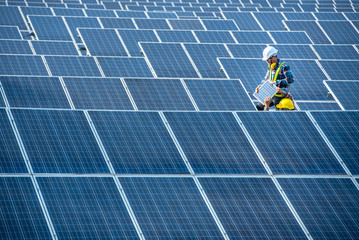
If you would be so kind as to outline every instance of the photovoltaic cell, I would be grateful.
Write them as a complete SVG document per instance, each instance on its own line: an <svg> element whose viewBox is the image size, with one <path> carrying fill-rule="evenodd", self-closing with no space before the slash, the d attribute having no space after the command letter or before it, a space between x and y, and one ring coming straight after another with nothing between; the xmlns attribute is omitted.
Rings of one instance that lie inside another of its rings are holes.
<svg viewBox="0 0 359 240"><path fill-rule="evenodd" d="M154 32L155 31L149 30L117 30L120 35L123 41L131 56L142 56L140 53L141 50L139 46L139 42L157 42L159 41Z"/></svg>
<svg viewBox="0 0 359 240"><path fill-rule="evenodd" d="M230 57L230 56L224 45L220 44L185 44L186 49L193 60L202 77L205 78L227 78L223 72L220 72L220 66L218 60L217 62L217 57Z"/></svg>
<svg viewBox="0 0 359 240"><path fill-rule="evenodd" d="M134 29L136 28L132 20L131 19L117 18L100 18L100 20L104 28L119 28ZM118 3L117 1L116 3Z"/></svg>
<svg viewBox="0 0 359 240"><path fill-rule="evenodd" d="M328 35L330 39L335 43L333 44L357 44L359 41L359 35L358 33L348 21L319 21L319 23L323 28Z"/></svg>
<svg viewBox="0 0 359 240"><path fill-rule="evenodd" d="M53 15L53 14L50 8L42 7L21 7L21 10L25 17L26 19L27 15ZM30 3L29 1L28 4Z"/></svg>
<svg viewBox="0 0 359 240"><path fill-rule="evenodd" d="M1 192L0 196L0 205L2 214L0 216L0 235L2 239L51 239L52 237L47 224L33 185L30 177L0 177L0 188Z"/></svg>
<svg viewBox="0 0 359 240"><path fill-rule="evenodd" d="M98 57L99 63L106 77L154 77L148 66L144 58L140 58L138 57L134 58L120 57L117 58L113 57Z"/></svg>
<svg viewBox="0 0 359 240"><path fill-rule="evenodd" d="M236 25L234 21L232 20L204 20L206 19L202 20L202 21L205 26L207 30L219 30L238 31L239 29Z"/></svg>
<svg viewBox="0 0 359 240"><path fill-rule="evenodd" d="M134 110L131 103L124 88L123 87L120 79L112 78L64 78L65 83L76 109L105 109L128 110Z"/></svg>
<svg viewBox="0 0 359 240"><path fill-rule="evenodd" d="M85 16L83 11L81 10L83 9L67 8L53 8L53 10L56 16Z"/></svg>
<svg viewBox="0 0 359 240"><path fill-rule="evenodd" d="M165 19L135 19L136 24L139 28L140 29L170 29L170 28Z"/></svg>
<svg viewBox="0 0 359 240"><path fill-rule="evenodd" d="M32 54L31 48L30 47L27 41L21 41L23 40L16 41L18 40L0 40L0 54Z"/></svg>
<svg viewBox="0 0 359 240"><path fill-rule="evenodd" d="M187 158L195 173L216 173L227 174L266 173L261 163L233 115L229 112L166 112L165 115Z"/></svg>
<svg viewBox="0 0 359 240"><path fill-rule="evenodd" d="M282 58L283 59L306 59L304 60L313 59L318 59L318 57L317 56L309 45L301 45L295 44L297 45L274 45L274 46L278 51L278 57Z"/></svg>
<svg viewBox="0 0 359 240"><path fill-rule="evenodd" d="M306 239L306 236L290 211L275 185L270 178L199 178L204 189L228 235L232 239Z"/></svg>
<svg viewBox="0 0 359 240"><path fill-rule="evenodd" d="M143 232L146 239L167 239L175 237L186 239L220 239L222 236L205 203L192 178L121 178L120 181L123 186L125 192Z"/></svg>
<svg viewBox="0 0 359 240"><path fill-rule="evenodd" d="M177 15L175 13L171 12L152 12L148 9L150 11L146 13L148 14L148 15L151 19L155 18L160 19L158 18L171 19L178 19ZM148 8L150 7L146 7ZM162 7L161 9L163 9Z"/></svg>
<svg viewBox="0 0 359 240"><path fill-rule="evenodd" d="M137 106L139 110L195 110L188 95L187 94L179 79L126 79L126 83Z"/></svg>
<svg viewBox="0 0 359 240"><path fill-rule="evenodd" d="M290 31L288 32L282 31L282 32L278 31L279 32L270 32L277 44L312 44L312 42L308 37L305 32L294 32Z"/></svg>
<svg viewBox="0 0 359 240"><path fill-rule="evenodd" d="M71 55L78 56L79 54L73 42L57 41L31 41L32 44L36 53L36 54L45 55Z"/></svg>
<svg viewBox="0 0 359 240"><path fill-rule="evenodd" d="M270 37L267 32L262 32L256 31L258 32L251 32L241 31L239 32L233 32L233 34L237 40L238 43L242 43L261 44L272 44L274 43Z"/></svg>
<svg viewBox="0 0 359 240"><path fill-rule="evenodd" d="M359 81L325 81L333 93L345 110L359 110L358 102L359 100L358 92L359 90Z"/></svg>
<svg viewBox="0 0 359 240"><path fill-rule="evenodd" d="M332 80L358 80L359 68L359 61L327 61L321 60L320 63L328 74Z"/></svg>
<svg viewBox="0 0 359 240"><path fill-rule="evenodd" d="M235 58L262 58L263 53L263 49L267 46L265 45L240 45L236 44L234 45L228 44L227 46L230 51Z"/></svg>
<svg viewBox="0 0 359 240"><path fill-rule="evenodd" d="M345 21L346 19L343 14L339 12L337 13L325 13L315 12L314 14L318 20L328 20L332 21L337 20L341 20Z"/></svg>
<svg viewBox="0 0 359 240"><path fill-rule="evenodd" d="M327 239L331 238L340 239L355 239L359 233L359 206L358 202L359 194L358 190L350 179L320 178L316 179L308 178L299 179L289 178L278 179L278 180L295 209L313 238L314 239Z"/></svg>
<svg viewBox="0 0 359 240"><path fill-rule="evenodd" d="M182 20L169 19L169 22L173 29L176 30L205 30L203 26L199 20L188 20L180 19Z"/></svg>
<svg viewBox="0 0 359 240"><path fill-rule="evenodd" d="M246 92L243 88L241 84L238 80L233 81L229 80L218 80L220 81L212 80L185 80L187 86L197 105L200 110L232 110L230 111L239 110L254 110L254 107L251 101Z"/></svg>
<svg viewBox="0 0 359 240"><path fill-rule="evenodd" d="M42 60L40 56L33 56L13 55L0 55L0 75L31 75L48 76L48 73Z"/></svg>
<svg viewBox="0 0 359 240"><path fill-rule="evenodd" d="M0 17L1 15L0 21L0 25L4 25L17 26L22 30L26 30L26 26L24 21L19 11L18 7L14 6L15 7L9 6L0 6Z"/></svg>
<svg viewBox="0 0 359 240"><path fill-rule="evenodd" d="M19 107L42 108L71 108L68 102L64 91L58 78L42 77L9 77L5 76L1 78L1 82L5 92L7 99L9 103L10 107Z"/></svg>
<svg viewBox="0 0 359 240"><path fill-rule="evenodd" d="M111 238L122 239L126 238L133 239L139 239L139 238L113 179L114 178L82 177L75 178L71 177L39 177L37 179L42 192L43 197L52 220L58 238L63 239L76 237L84 239L93 238L106 239Z"/></svg>
<svg viewBox="0 0 359 240"><path fill-rule="evenodd" d="M274 174L345 174L344 170L339 163L305 112L238 112L238 114L259 150Z"/></svg>
<svg viewBox="0 0 359 240"><path fill-rule="evenodd" d="M14 118L32 167L35 173L108 173L109 171L99 147L83 112L77 111L39 110L12 109Z"/></svg>
<svg viewBox="0 0 359 240"><path fill-rule="evenodd" d="M188 42L197 43L197 41L191 31L179 31L173 30L167 31L165 30L163 31L160 30L156 32L162 41L163 42ZM156 41L157 43L157 40Z"/></svg>
<svg viewBox="0 0 359 240"><path fill-rule="evenodd" d="M258 24L251 14L252 13L242 12L223 12L223 14L226 18L227 19L233 19L241 31L242 30L261 30L260 26Z"/></svg>
<svg viewBox="0 0 359 240"><path fill-rule="evenodd" d="M284 18L281 13L272 13L274 12L267 13L261 12L263 13L256 13L255 11L254 15L260 23L264 30L285 30L285 26L283 25L282 20L284 20ZM270 18L270 22L269 20Z"/></svg>
<svg viewBox="0 0 359 240"><path fill-rule="evenodd" d="M174 173L189 173L177 149L158 113L154 112L90 112L91 117L108 155L117 174L118 173Z"/></svg>
<svg viewBox="0 0 359 240"><path fill-rule="evenodd" d="M116 11L116 15L117 14L119 18L147 18L147 17L145 13L146 12L140 11Z"/></svg>
<svg viewBox="0 0 359 240"><path fill-rule="evenodd" d="M0 26L0 39L22 39L21 35L18 28L14 26Z"/></svg>
<svg viewBox="0 0 359 240"><path fill-rule="evenodd" d="M313 45L313 46L316 51L320 56L323 59L354 59L358 60L359 58L359 54L356 49L352 46L348 45Z"/></svg>
<svg viewBox="0 0 359 240"><path fill-rule="evenodd" d="M316 101L310 102L300 102L296 101L296 107L299 107L301 111L312 110L341 110L340 105L339 107L338 103L330 101L331 102L314 102Z"/></svg>
<svg viewBox="0 0 359 240"><path fill-rule="evenodd" d="M229 32L219 31L196 31L195 33L197 37L201 43L235 43L235 41Z"/></svg>
<svg viewBox="0 0 359 240"><path fill-rule="evenodd" d="M96 9L85 9L85 11L88 17L116 17L116 16L113 10Z"/></svg>
<svg viewBox="0 0 359 240"><path fill-rule="evenodd" d="M46 56L46 61L50 69L53 76L101 76L100 72L93 58L91 57L81 57L59 56Z"/></svg>
<svg viewBox="0 0 359 240"><path fill-rule="evenodd" d="M81 39L78 38L78 33L76 29L77 28L101 28L101 27L97 18L93 17L65 17L65 19L74 38L77 43L81 43Z"/></svg>
<svg viewBox="0 0 359 240"><path fill-rule="evenodd" d="M286 24L290 30L291 31L305 31L312 41L316 44L330 44L329 40L322 31L318 25L315 21L299 20L291 21L285 21Z"/></svg>
<svg viewBox="0 0 359 240"><path fill-rule="evenodd" d="M314 16L310 13L302 12L295 12L293 13L289 12L285 12L284 14L288 20L316 20Z"/></svg>
<svg viewBox="0 0 359 240"><path fill-rule="evenodd" d="M42 40L51 40L68 41L72 41L71 35L70 34L66 27L66 26L61 17L49 16L30 16L28 17L35 32L37 39Z"/></svg>
<svg viewBox="0 0 359 240"><path fill-rule="evenodd" d="M199 77L186 54L184 50L180 44L150 43L141 43L142 48L144 51L158 77L174 77L195 78Z"/></svg>

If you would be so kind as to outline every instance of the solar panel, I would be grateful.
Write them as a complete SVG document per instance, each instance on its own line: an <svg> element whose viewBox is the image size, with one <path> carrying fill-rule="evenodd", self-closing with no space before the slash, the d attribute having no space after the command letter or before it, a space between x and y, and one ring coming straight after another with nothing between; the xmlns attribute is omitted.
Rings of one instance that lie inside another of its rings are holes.
<svg viewBox="0 0 359 240"><path fill-rule="evenodd" d="M118 32L127 48L131 56L142 56L140 52L141 52L138 42L156 42L160 41L158 40L154 31L150 30L118 30Z"/></svg>
<svg viewBox="0 0 359 240"><path fill-rule="evenodd" d="M159 18L172 19L176 19L178 18L176 14L172 12L149 12L147 13L150 18ZM162 10L164 9L162 8L161 8ZM149 9L147 10L151 11ZM150 7L146 7L148 8Z"/></svg>
<svg viewBox="0 0 359 240"><path fill-rule="evenodd" d="M207 30L226 30L230 31L230 30L234 31L238 31L239 29L236 25L234 21L232 20L202 20L202 21L205 26Z"/></svg>
<svg viewBox="0 0 359 240"><path fill-rule="evenodd" d="M68 41L72 41L71 35L70 34L66 27L66 26L61 17L47 16L28 16L29 20L38 40L51 40Z"/></svg>
<svg viewBox="0 0 359 240"><path fill-rule="evenodd" d="M187 50L201 74L202 77L207 78L227 78L223 72L220 72L220 66L217 60L217 57L230 57L230 56L224 45L218 44L184 44Z"/></svg>
<svg viewBox="0 0 359 240"><path fill-rule="evenodd" d="M168 24L165 19L135 19L136 25L137 25L139 29L167 29L169 30L170 28Z"/></svg>
<svg viewBox="0 0 359 240"><path fill-rule="evenodd" d="M180 19L182 20L169 19L169 22L173 29L176 30L205 30L203 26L199 20L188 20Z"/></svg>
<svg viewBox="0 0 359 240"><path fill-rule="evenodd" d="M237 45L239 44L234 45L228 44L227 46L230 51L234 57L239 58L262 58L263 49L267 46L263 45Z"/></svg>
<svg viewBox="0 0 359 240"><path fill-rule="evenodd" d="M285 12L284 14L288 20L316 20L314 16L310 13L300 12L289 13L291 12Z"/></svg>
<svg viewBox="0 0 359 240"><path fill-rule="evenodd" d="M16 41L18 40L0 40L0 54L32 54L31 48L30 47L27 41L21 41L23 40Z"/></svg>
<svg viewBox="0 0 359 240"><path fill-rule="evenodd" d="M25 17L26 19L27 15L53 15L53 14L50 8L46 8L45 6L43 7L21 7L21 10ZM29 4L30 4L29 0L28 3Z"/></svg>
<svg viewBox="0 0 359 240"><path fill-rule="evenodd" d="M359 101L358 93L359 87L359 81L325 81L326 85L330 88L331 92L333 93L345 110L359 110L358 106L357 101Z"/></svg>
<svg viewBox="0 0 359 240"><path fill-rule="evenodd" d="M294 21L284 21L290 30L291 31L305 31L312 41L316 44L329 44L331 43L327 37L325 35L318 25L315 21L309 21L303 20L305 21L300 20L296 20Z"/></svg>
<svg viewBox="0 0 359 240"><path fill-rule="evenodd" d="M195 110L193 105L192 105L191 101L181 83L179 79L126 79L126 83L137 106L139 110Z"/></svg>
<svg viewBox="0 0 359 240"><path fill-rule="evenodd" d="M359 198L359 191L350 179L319 178L315 179L308 178L298 179L282 178L284 179L278 179L286 194L314 239L326 239L330 238L345 239L354 239L359 233L359 213L359 207L357 199Z"/></svg>
<svg viewBox="0 0 359 240"><path fill-rule="evenodd" d="M156 31L162 42L189 42L196 43L197 41L191 31L186 31L178 30L180 31L173 30L169 31L163 30L164 31L159 30L157 31Z"/></svg>
<svg viewBox="0 0 359 240"><path fill-rule="evenodd" d="M233 19L241 31L242 30L261 30L260 26L258 24L251 14L252 13L242 12L223 12L223 16L224 15L226 19Z"/></svg>
<svg viewBox="0 0 359 240"><path fill-rule="evenodd" d="M1 192L0 205L2 213L0 216L1 225L0 226L2 239L24 239L28 238L37 239L51 239L52 237L47 224L33 185L30 177L0 177L0 186Z"/></svg>
<svg viewBox="0 0 359 240"><path fill-rule="evenodd" d="M359 68L359 61L327 61L321 60L320 63L328 74L332 80L358 80Z"/></svg>
<svg viewBox="0 0 359 240"><path fill-rule="evenodd" d="M174 133L195 173L240 174L252 173L253 174L266 173L262 165L250 144L231 112L166 112L165 115Z"/></svg>
<svg viewBox="0 0 359 240"><path fill-rule="evenodd" d="M293 216L273 182L270 178L199 178L201 183L228 235L232 239L306 239L306 236Z"/></svg>
<svg viewBox="0 0 359 240"><path fill-rule="evenodd" d="M217 239L222 238L222 236L193 180L190 178L121 178L120 180L126 193L128 199L133 208L134 213L140 225L145 237L150 239L153 238L167 239L175 237L186 239L197 239L201 238L208 239Z"/></svg>
<svg viewBox="0 0 359 240"><path fill-rule="evenodd" d="M148 66L144 58L137 58L117 57L119 58L111 57L98 57L98 61L106 77L154 77Z"/></svg>
<svg viewBox="0 0 359 240"><path fill-rule="evenodd" d="M345 17L346 15L348 19L351 20L359 20L359 15L357 13L353 13L348 12L344 13Z"/></svg>
<svg viewBox="0 0 359 240"><path fill-rule="evenodd" d="M141 43L142 48L144 51L158 77L175 77L194 78L198 78L198 75L186 54L184 50L180 44L148 43Z"/></svg>
<svg viewBox="0 0 359 240"><path fill-rule="evenodd" d="M24 21L19 11L18 7L4 6L0 6L0 17L1 15L0 21L0 25L4 25L17 26L22 30L26 30L26 26Z"/></svg>
<svg viewBox="0 0 359 240"><path fill-rule="evenodd" d="M81 43L81 40L77 37L78 35L76 28L101 28L101 27L97 18L83 17L65 17L65 19L74 38L77 43Z"/></svg>
<svg viewBox="0 0 359 240"><path fill-rule="evenodd" d="M85 11L87 15L87 16L92 17L116 17L116 16L113 10L96 9L85 9Z"/></svg>
<svg viewBox="0 0 359 240"><path fill-rule="evenodd" d="M233 34L237 40L238 43L242 43L267 44L273 44L273 42L267 32L262 32L256 31L258 32L251 32L242 31L238 32L233 32Z"/></svg>
<svg viewBox="0 0 359 240"><path fill-rule="evenodd" d="M200 110L241 110L253 110L254 107L248 96L239 81L223 80L216 81L214 80L185 80L187 86L197 105Z"/></svg>
<svg viewBox="0 0 359 240"><path fill-rule="evenodd" d="M55 41L32 41L31 43L36 53L36 54L45 55L71 55L78 56L79 54L73 42Z"/></svg>
<svg viewBox="0 0 359 240"><path fill-rule="evenodd" d="M83 13L82 9L69 8L53 8L53 10L56 16L85 16L84 11Z"/></svg>
<svg viewBox="0 0 359 240"><path fill-rule="evenodd" d="M39 177L37 179L41 189L43 197L48 209L49 213L52 218L52 222L56 231L58 238L71 238L75 236L79 238L92 238L94 237L102 239L109 238L123 239L124 238L139 239L119 192L114 182L113 178L85 177L79 177L75 178L69 177Z"/></svg>
<svg viewBox="0 0 359 240"><path fill-rule="evenodd" d="M293 45L288 45L284 44L282 45L274 45L274 46L278 51L278 53L282 59L318 59L318 56L317 56L309 45L297 45L299 44ZM317 45L312 45L315 46L319 46Z"/></svg>
<svg viewBox="0 0 359 240"><path fill-rule="evenodd" d="M48 76L48 73L42 60L40 56L33 56L13 55L0 55L0 75L33 75Z"/></svg>
<svg viewBox="0 0 359 240"><path fill-rule="evenodd" d="M305 112L238 112L238 115L244 124L259 150L274 174L345 174L343 169L311 121L307 116Z"/></svg>
<svg viewBox="0 0 359 240"><path fill-rule="evenodd" d="M292 32L294 31L287 32L283 31L280 31L276 32L270 32L277 44L311 44L312 42L308 37L308 35L304 32Z"/></svg>
<svg viewBox="0 0 359 240"><path fill-rule="evenodd" d="M46 56L46 61L50 69L53 76L92 76L96 77L102 76L93 58L91 57L85 57L63 56Z"/></svg>
<svg viewBox="0 0 359 240"><path fill-rule="evenodd" d="M285 30L284 27L285 27L282 22L283 19L284 21L284 18L281 13L272 13L274 12L266 13L264 12L260 13L256 13L255 11L254 15L257 19L264 30Z"/></svg>
<svg viewBox="0 0 359 240"><path fill-rule="evenodd" d="M136 28L132 20L131 19L119 18L100 18L100 20L104 28L121 28L132 29L136 29Z"/></svg>
<svg viewBox="0 0 359 240"><path fill-rule="evenodd" d="M337 20L343 20L345 21L346 19L343 14L338 12L339 13L323 13L315 12L314 14L318 20L328 20L332 21Z"/></svg>
<svg viewBox="0 0 359 240"><path fill-rule="evenodd" d="M40 77L11 77L3 76L1 80L7 99L9 103L10 107L19 107L42 108L71 108L68 102L64 91L58 78Z"/></svg>
<svg viewBox="0 0 359 240"><path fill-rule="evenodd" d="M122 8L120 4L120 2L108 2L105 1L101 3L105 6L106 9L117 9L121 10Z"/></svg>
<svg viewBox="0 0 359 240"><path fill-rule="evenodd" d="M111 29L78 29L78 33L79 32L83 41L86 46L88 53L93 56L128 56L124 47L123 46L119 37L115 30Z"/></svg>
<svg viewBox="0 0 359 240"><path fill-rule="evenodd" d="M83 112L77 111L39 110L14 109L12 112L25 148L33 169L37 173L108 173L109 171L99 147Z"/></svg>
<svg viewBox="0 0 359 240"><path fill-rule="evenodd" d="M147 17L145 13L146 12L140 11L116 11L116 15L117 14L119 18L145 18Z"/></svg>
<svg viewBox="0 0 359 240"><path fill-rule="evenodd" d="M300 102L296 101L296 106L300 108L300 110L304 111L309 110L309 111L314 110L341 110L340 106L336 102L332 101L324 102L314 102L316 101L310 102Z"/></svg>
<svg viewBox="0 0 359 240"><path fill-rule="evenodd" d="M330 38L334 43L335 44L357 44L359 41L359 35L358 33L348 21L320 21L319 23L323 28Z"/></svg>
<svg viewBox="0 0 359 240"><path fill-rule="evenodd" d="M235 41L229 32L219 31L196 31L195 33L197 37L201 43L235 43Z"/></svg>
<svg viewBox="0 0 359 240"><path fill-rule="evenodd" d="M0 26L0 39L22 39L21 33L20 32L18 28L19 27L11 26Z"/></svg>
<svg viewBox="0 0 359 240"><path fill-rule="evenodd" d="M313 46L316 51L320 56L323 59L359 59L359 55L357 51L353 46L345 45L313 45Z"/></svg>

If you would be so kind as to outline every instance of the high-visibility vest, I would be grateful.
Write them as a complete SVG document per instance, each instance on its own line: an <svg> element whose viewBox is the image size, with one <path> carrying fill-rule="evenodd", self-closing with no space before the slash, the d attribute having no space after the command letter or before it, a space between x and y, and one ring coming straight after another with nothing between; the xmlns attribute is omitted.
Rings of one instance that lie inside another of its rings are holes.
<svg viewBox="0 0 359 240"><path fill-rule="evenodd" d="M276 81L280 70L282 65L285 63L283 61L279 66L272 81L273 82L275 82ZM280 97L284 97L283 96L282 94L274 94L274 96ZM270 80L271 78L272 72L270 69Z"/></svg>

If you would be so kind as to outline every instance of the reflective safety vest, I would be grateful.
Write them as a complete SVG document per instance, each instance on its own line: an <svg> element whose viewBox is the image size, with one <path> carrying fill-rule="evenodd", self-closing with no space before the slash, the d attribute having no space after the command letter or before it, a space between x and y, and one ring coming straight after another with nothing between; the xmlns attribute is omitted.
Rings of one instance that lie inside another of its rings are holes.
<svg viewBox="0 0 359 240"><path fill-rule="evenodd" d="M276 72L272 81L273 82L275 82L276 81L280 70L282 65L285 63L283 62L282 61L278 68ZM285 97L281 94L274 94L274 96L281 97ZM271 80L272 76L272 71L270 71L270 77L269 77Z"/></svg>

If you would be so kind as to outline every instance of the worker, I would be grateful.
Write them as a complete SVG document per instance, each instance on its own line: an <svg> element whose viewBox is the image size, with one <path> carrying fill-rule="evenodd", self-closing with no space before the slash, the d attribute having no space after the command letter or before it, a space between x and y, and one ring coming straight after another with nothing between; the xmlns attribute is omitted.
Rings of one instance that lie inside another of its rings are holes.
<svg viewBox="0 0 359 240"><path fill-rule="evenodd" d="M266 81L270 81L269 85L274 85L278 88L275 95L271 97L267 97L265 100L265 104L258 103L256 107L259 110L269 110L269 107L276 106L280 103L282 99L286 98L292 101L294 107L294 103L288 89L289 85L294 82L293 76L290 70L290 67L280 60L277 56L278 50L271 46L269 46L264 49L263 54L262 60L267 61L268 65L268 70L260 85L256 89L257 93L262 84Z"/></svg>

